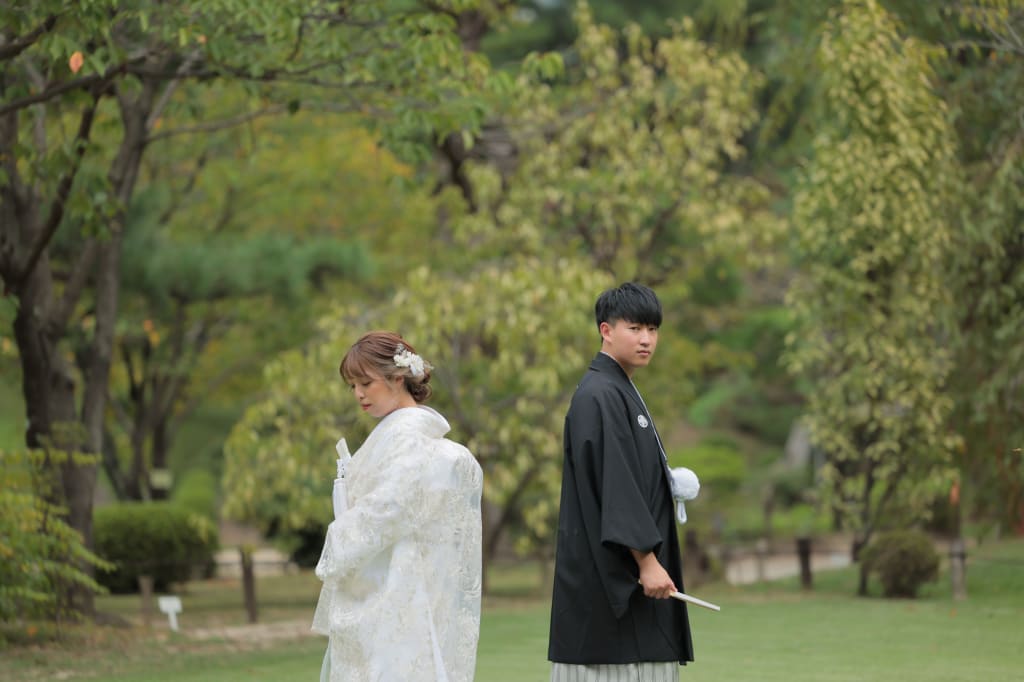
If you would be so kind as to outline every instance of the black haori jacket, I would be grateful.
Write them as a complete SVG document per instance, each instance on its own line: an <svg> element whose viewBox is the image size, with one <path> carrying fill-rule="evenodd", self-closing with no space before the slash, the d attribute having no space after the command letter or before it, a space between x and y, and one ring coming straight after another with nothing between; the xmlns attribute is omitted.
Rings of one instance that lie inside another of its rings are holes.
<svg viewBox="0 0 1024 682"><path fill-rule="evenodd" d="M548 660L573 664L621 664L638 662L693 661L693 650L686 605L675 600L647 598L638 582L639 569L628 548L654 552L679 589L683 590L681 560L668 472L651 417L627 375L612 357L598 352L574 394L565 420L563 475L557 539Z"/></svg>

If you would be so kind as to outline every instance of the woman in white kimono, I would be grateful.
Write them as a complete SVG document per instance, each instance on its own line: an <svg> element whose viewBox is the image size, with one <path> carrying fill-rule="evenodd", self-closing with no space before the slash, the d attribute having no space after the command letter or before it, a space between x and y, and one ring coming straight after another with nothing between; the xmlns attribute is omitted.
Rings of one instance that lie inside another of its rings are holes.
<svg viewBox="0 0 1024 682"><path fill-rule="evenodd" d="M336 504L336 517L327 530L324 548L315 572L323 584L312 627L330 638L320 678L325 682L459 682L473 680L479 631L481 587L481 514L482 471L467 448L443 437L451 427L439 413L420 404L430 396L430 367L399 334L371 331L354 344L342 360L340 372L364 411L381 420L345 467L344 482L348 492ZM348 454L341 441L338 454Z"/></svg>

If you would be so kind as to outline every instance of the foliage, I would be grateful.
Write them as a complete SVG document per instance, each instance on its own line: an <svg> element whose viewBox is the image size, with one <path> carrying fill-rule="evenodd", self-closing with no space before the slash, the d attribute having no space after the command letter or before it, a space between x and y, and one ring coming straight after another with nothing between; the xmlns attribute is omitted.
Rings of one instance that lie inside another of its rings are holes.
<svg viewBox="0 0 1024 682"><path fill-rule="evenodd" d="M186 472L174 486L170 499L172 503L192 514L198 514L214 523L219 520L218 480L208 470L200 468L194 468Z"/></svg>
<svg viewBox="0 0 1024 682"><path fill-rule="evenodd" d="M47 470L60 455L54 454L49 457L38 451L14 451L0 450L0 623L19 619L61 619L78 615L70 611L66 591L73 584L98 594L106 591L81 569L82 563L96 567L107 567L106 563L85 547L80 534L70 527L62 516L63 509L47 501L45 491L49 478Z"/></svg>
<svg viewBox="0 0 1024 682"><path fill-rule="evenodd" d="M150 298L153 313L172 308L172 304L237 299L258 295L275 295L286 301L294 301L309 292L312 272L322 277L330 270L354 274L365 274L368 268L366 250L333 240L300 240L288 235L251 236L240 241L237 235L211 235L202 242L175 243L135 229L125 245L126 262L123 272L123 282L132 292Z"/></svg>
<svg viewBox="0 0 1024 682"><path fill-rule="evenodd" d="M860 560L869 574L876 574L881 583L886 597L903 597L914 598L922 584L938 579L939 557L929 537L920 531L914 530L898 530L879 534L861 551Z"/></svg>
<svg viewBox="0 0 1024 682"><path fill-rule="evenodd" d="M576 3L577 38L565 51L565 74L522 77L501 121L514 141L519 162L513 169L474 166L470 174L479 211L465 224L479 240L490 240L488 254L539 248L580 255L619 280L636 279L656 287L667 313L658 356L673 369L640 377L651 409L668 423L682 417L704 377L748 363L749 353L717 342L713 332L735 322L748 302L743 266L765 264L780 226L769 209L770 191L746 172L743 138L756 123L756 98L762 79L734 53L715 49L695 38L692 22L665 22L654 40L633 23L620 31L599 22L607 3Z"/></svg>
<svg viewBox="0 0 1024 682"><path fill-rule="evenodd" d="M772 472L770 479L773 500L784 508L788 508L807 501L808 491L813 485L810 466L787 469L782 469Z"/></svg>
<svg viewBox="0 0 1024 682"><path fill-rule="evenodd" d="M960 214L963 228L959 235L950 268L957 299L961 342L957 348L954 393L957 400L956 423L966 439L958 461L962 466L969 509L1009 528L1024 529L1024 402L1020 397L1024 377L1024 239L1024 122L1019 118L1024 102L1024 1L988 0L964 7L963 20L983 35L973 42L971 66L948 88L950 101L961 111L958 123L970 187Z"/></svg>
<svg viewBox="0 0 1024 682"><path fill-rule="evenodd" d="M785 444L793 424L801 414L802 406L798 396L784 382L777 380L770 382L763 377L757 377L757 368L747 368L737 363L730 372L707 383L703 392L688 409L687 416L692 424L699 427L728 427L750 435L767 444L781 446ZM756 349L750 348L746 357L751 357Z"/></svg>
<svg viewBox="0 0 1024 682"><path fill-rule="evenodd" d="M719 528L712 527L724 543L731 544L757 543L768 538L780 539L798 537L828 537L833 531L831 519L827 514L823 513L819 505L801 503L788 507L767 509L761 504L749 505L733 504L723 510L715 509L722 522ZM756 502L763 502L759 497L753 496Z"/></svg>
<svg viewBox="0 0 1024 682"><path fill-rule="evenodd" d="M930 79L937 95L945 100L955 127L959 155L965 167L968 188L948 210L956 242L946 276L961 339L950 346L955 350L949 390L957 405L950 424L965 440L958 457L968 512L993 517L1006 527L1019 527L1024 514L1024 458L1017 449L1024 440L1019 395L1021 359L1021 288L1020 215L1022 143L1020 113L1024 103L1024 4L1018 0L983 0L967 3L946 0L924 3L913 0L880 0L879 6L898 19L901 31L926 45L938 77ZM694 0L691 12L703 34L716 43L743 49L744 56L767 74L762 123L752 138L752 160L759 176L786 181L812 151L813 140L828 115L812 103L824 87L822 70L808 67L821 41L820 23L841 1L827 0L812 3L783 0L725 2Z"/></svg>
<svg viewBox="0 0 1024 682"><path fill-rule="evenodd" d="M98 576L98 581L115 593L134 592L138 590L138 576L148 575L154 579L154 590L165 591L174 583L187 582L195 568L204 568L211 561L218 544L216 525L207 518L168 502L150 502L146 503L120 503L98 508L95 513L94 539L97 553L113 564L113 570Z"/></svg>
<svg viewBox="0 0 1024 682"><path fill-rule="evenodd" d="M200 377L200 365L209 354L225 355L224 340L234 326L263 330L262 341L273 350L272 340L282 337L277 326L297 322L287 309L310 311L306 301L318 285L322 287L330 277L359 278L369 273L369 259L361 246L328 238L298 239L290 235L210 232L200 241L183 229L175 230L175 237L156 222L165 207L140 201L129 217L130 232L125 240L121 279L126 299L116 337L121 362L112 373L112 411L106 450L128 450L109 454L103 461L119 499L142 499L165 493L150 484L150 472L169 468L167 458L182 419L209 395L197 394L193 379L199 379L200 387L215 388L239 374L252 358L223 359L211 376ZM261 343L248 343L249 352L257 354Z"/></svg>
<svg viewBox="0 0 1024 682"><path fill-rule="evenodd" d="M787 297L798 324L788 338L788 368L809 382L808 422L815 444L824 450L829 461L823 473L829 502L862 544L897 506L917 519L926 512L936 491L949 484L951 453L956 441L946 429L952 405L946 384L950 366L949 340L953 332L950 292L943 271L952 246L951 201L955 199L960 178L948 113L932 89L926 49L915 40L902 37L891 17L873 0L848 0L833 15L823 35L819 58L823 91L821 118L825 121L795 199L793 245L800 268Z"/></svg>
<svg viewBox="0 0 1024 682"><path fill-rule="evenodd" d="M482 50L498 64L515 63L532 52L542 51L561 52L572 46L578 28L574 21L572 0L526 0L516 3L519 9L482 40ZM636 23L647 35L661 37L670 32L669 23L687 13L692 0L633 0L628 4L612 0L589 0L596 21L618 29Z"/></svg>
<svg viewBox="0 0 1024 682"><path fill-rule="evenodd" d="M493 220L507 235L507 246L533 248L539 239L586 254L596 266L622 279L636 279L655 285L684 273L682 290L690 278L698 282L716 256L752 250L773 240L777 226L766 210L769 194L758 181L728 171L745 156L740 140L756 119L754 97L761 80L738 55L720 52L696 39L688 21L677 25L671 35L655 42L633 24L619 36L609 27L596 24L586 3L579 3L575 12L580 34L573 48L579 64L567 69L564 87L524 82L518 97L523 122L514 122L513 133L520 142L522 162L506 195L492 194L503 201L477 217L484 226ZM618 40L623 41L626 53L618 54Z"/></svg>
<svg viewBox="0 0 1024 682"><path fill-rule="evenodd" d="M110 431L124 478L137 478L136 492L125 485L125 497L144 496L151 468L188 469L192 458L201 455L202 465L220 477L222 444L231 426L216 424L196 451L177 436L211 407L228 406L239 415L260 385L260 367L271 356L308 338L314 322L334 297L344 298L397 276L417 254L400 246L403 236L419 233L430 220L432 206L425 190L406 181L412 170L378 145L353 117L331 117L301 111L290 116L253 122L243 129L220 131L198 140L163 139L153 148L158 160L146 165L146 183L134 200L123 268L124 283L117 340L121 362L112 367ZM221 96L229 103L238 97L230 92ZM105 460L108 477L115 463ZM239 146L247 150L243 159L238 159ZM358 193L337 190L357 186Z"/></svg>
<svg viewBox="0 0 1024 682"><path fill-rule="evenodd" d="M670 358L674 372L654 372L641 379L652 410L666 420L681 417L704 377L749 363L749 352L717 342L714 332L736 322L749 300L743 268L772 265L771 252L782 225L771 211L771 191L747 172L744 138L757 123L756 102L763 79L734 52L719 50L697 39L692 21L668 21L656 39L630 23L620 31L597 21L598 10L581 1L574 6L578 37L566 54L564 75L535 77L522 75L502 122L517 145L519 163L512 172L473 167L471 175L481 210L465 225L491 236L492 252L545 248L580 256L619 280L636 279L656 288L667 312L659 356Z"/></svg>
<svg viewBox="0 0 1024 682"><path fill-rule="evenodd" d="M409 131L429 124L444 132L461 122L455 117L469 112L438 106L445 97L453 97L480 83L486 75L486 62L462 51L455 30L456 13L473 9L477 2L459 2L457 7L438 6L438 12L419 12L402 1L374 0L355 3L299 5L251 0L228 0L205 4L185 14L160 4L103 0L82 5L69 13L58 0L34 0L6 8L0 16L9 35L19 39L18 66L45 56L47 88L35 98L44 101L69 91L84 90L100 79L190 78L222 78L248 84L255 93L262 83L280 83L297 96L299 84L319 86L339 108L373 113L380 124L398 117ZM8 92L9 101L22 105L15 97L28 95L29 88L18 83ZM291 111L301 107L301 100L290 100Z"/></svg>
<svg viewBox="0 0 1024 682"><path fill-rule="evenodd" d="M724 444L704 443L681 449L670 454L669 461L671 467L684 466L694 471L700 480L702 496L720 496L724 499L738 491L741 484L747 474L747 467L745 458L741 452Z"/></svg>
<svg viewBox="0 0 1024 682"><path fill-rule="evenodd" d="M266 365L264 372L265 398L251 405L231 431L224 448L223 513L226 517L254 524L270 537L286 537L316 523L326 526L331 517L330 487L335 473L335 442L343 435L353 448L368 435L368 425L355 419L354 410L344 410L348 391L335 371L346 348L341 343L319 336L304 348L284 352Z"/></svg>
<svg viewBox="0 0 1024 682"><path fill-rule="evenodd" d="M348 390L334 371L346 348L368 328L398 329L434 367L435 405L453 424L452 437L468 445L485 470L485 499L498 516L489 522L502 525L522 509L526 525L536 537L551 537L561 462L561 424L568 395L586 364L594 333L587 313L597 292L607 285L609 280L572 260L523 257L500 265L483 264L463 278L423 268L414 271L393 299L374 311L352 309L325 319L317 342L301 352L287 352L266 369L270 398L250 408L225 445L225 514L271 529L301 531L311 519L325 524L330 514L329 484L333 477L334 441L343 435L352 448L363 440L371 424L356 415Z"/></svg>

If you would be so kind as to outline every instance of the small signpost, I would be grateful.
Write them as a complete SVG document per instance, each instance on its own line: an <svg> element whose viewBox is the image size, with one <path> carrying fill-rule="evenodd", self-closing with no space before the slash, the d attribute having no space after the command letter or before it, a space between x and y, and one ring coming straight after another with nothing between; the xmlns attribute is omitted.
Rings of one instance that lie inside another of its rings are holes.
<svg viewBox="0 0 1024 682"><path fill-rule="evenodd" d="M176 596L160 596L158 599L158 607L160 611L168 614L169 624L172 631L178 631L177 614L182 611L182 604L180 598Z"/></svg>

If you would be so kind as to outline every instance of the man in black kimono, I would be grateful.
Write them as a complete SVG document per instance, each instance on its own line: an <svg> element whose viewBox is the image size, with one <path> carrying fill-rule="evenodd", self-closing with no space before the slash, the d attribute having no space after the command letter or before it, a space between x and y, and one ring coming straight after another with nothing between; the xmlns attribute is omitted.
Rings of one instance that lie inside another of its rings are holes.
<svg viewBox="0 0 1024 682"><path fill-rule="evenodd" d="M602 293L595 306L595 318L603 341L572 399L564 425L564 463L558 530L548 658L553 662L551 682L627 679L678 681L678 665L694 660L686 605L668 598L672 590L683 590L680 550L675 526L674 507L666 456L652 418L632 380L633 371L648 364L655 351L663 312L655 293L645 286L628 283Z"/></svg>

